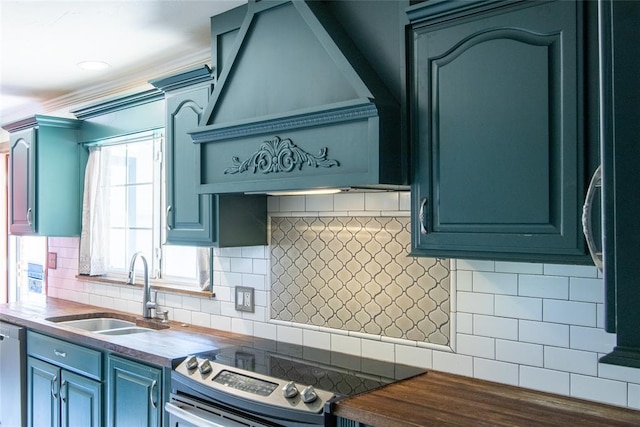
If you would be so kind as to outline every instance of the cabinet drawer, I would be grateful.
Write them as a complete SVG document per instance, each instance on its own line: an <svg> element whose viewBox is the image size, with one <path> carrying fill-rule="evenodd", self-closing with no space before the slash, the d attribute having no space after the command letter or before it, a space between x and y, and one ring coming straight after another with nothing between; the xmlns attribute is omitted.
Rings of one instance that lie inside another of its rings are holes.
<svg viewBox="0 0 640 427"><path fill-rule="evenodd" d="M27 331L27 352L29 355L97 380L102 380L102 353L98 351L90 349L58 339L43 335L32 331Z"/></svg>

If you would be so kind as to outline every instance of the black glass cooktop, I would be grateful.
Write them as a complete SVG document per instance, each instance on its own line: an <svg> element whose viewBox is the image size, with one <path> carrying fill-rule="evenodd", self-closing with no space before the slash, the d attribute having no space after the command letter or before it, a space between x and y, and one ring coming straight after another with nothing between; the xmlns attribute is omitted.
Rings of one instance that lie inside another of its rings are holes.
<svg viewBox="0 0 640 427"><path fill-rule="evenodd" d="M387 384L425 372L425 369L355 356L292 344L260 339L253 342L227 346L214 350L196 354L200 358L204 358L227 366L274 377L282 380L291 381L331 392L339 397L350 396L375 389Z"/></svg>

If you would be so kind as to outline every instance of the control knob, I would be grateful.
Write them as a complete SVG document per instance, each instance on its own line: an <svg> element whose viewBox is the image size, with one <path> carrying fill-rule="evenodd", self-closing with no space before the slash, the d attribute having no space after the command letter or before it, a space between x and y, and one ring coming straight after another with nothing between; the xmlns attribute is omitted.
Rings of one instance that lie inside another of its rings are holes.
<svg viewBox="0 0 640 427"><path fill-rule="evenodd" d="M282 393L285 398L292 398L298 395L299 392L294 382L292 381L291 381L284 385L282 389Z"/></svg>
<svg viewBox="0 0 640 427"><path fill-rule="evenodd" d="M192 370L198 367L198 361L196 357L195 356L192 356L188 357L185 363L185 365L188 370Z"/></svg>
<svg viewBox="0 0 640 427"><path fill-rule="evenodd" d="M204 362L200 364L199 369L200 373L204 375L207 374L212 371L212 368L210 363L209 360L205 360Z"/></svg>
<svg viewBox="0 0 640 427"><path fill-rule="evenodd" d="M313 386L307 386L301 393L302 401L305 403L310 403L314 402L317 398L318 397L316 392Z"/></svg>

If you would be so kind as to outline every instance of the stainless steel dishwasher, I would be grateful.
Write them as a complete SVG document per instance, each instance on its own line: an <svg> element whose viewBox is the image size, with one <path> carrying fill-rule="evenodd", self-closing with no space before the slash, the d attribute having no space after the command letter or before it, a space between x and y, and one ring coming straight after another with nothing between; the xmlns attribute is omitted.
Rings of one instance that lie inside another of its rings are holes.
<svg viewBox="0 0 640 427"><path fill-rule="evenodd" d="M26 375L25 364L26 356L25 351L26 335L25 328L10 324L0 322L0 427L26 426Z"/></svg>

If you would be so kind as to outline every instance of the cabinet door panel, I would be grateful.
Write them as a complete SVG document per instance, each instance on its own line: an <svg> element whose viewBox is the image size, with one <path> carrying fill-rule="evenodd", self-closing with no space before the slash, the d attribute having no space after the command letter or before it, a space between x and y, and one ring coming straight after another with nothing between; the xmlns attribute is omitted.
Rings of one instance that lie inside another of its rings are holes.
<svg viewBox="0 0 640 427"><path fill-rule="evenodd" d="M578 66L578 19L580 11L574 2L556 2L490 11L439 25L431 24L414 27L412 112L414 147L413 214L413 247L416 254L443 256L581 262L588 262L578 220L584 185L584 143L580 137L579 102L582 95L576 84L581 76Z"/></svg>
<svg viewBox="0 0 640 427"><path fill-rule="evenodd" d="M28 395L27 399L28 415L28 425L31 427L53 427L59 425L59 408L60 376L61 370L57 367L28 356L27 363L27 383Z"/></svg>
<svg viewBox="0 0 640 427"><path fill-rule="evenodd" d="M27 234L35 232L35 165L36 135L34 129L27 129L11 135L10 170L10 211L9 226L11 234Z"/></svg>
<svg viewBox="0 0 640 427"><path fill-rule="evenodd" d="M139 426L160 426L162 403L161 398L161 371L155 368L116 357L109 356L109 382L108 425L113 427L134 425Z"/></svg>
<svg viewBox="0 0 640 427"><path fill-rule="evenodd" d="M197 127L202 113L207 104L209 92L209 84L167 96L167 222L168 226L167 235L167 243L192 245L199 244L205 245L216 242L215 229L212 224L213 204L213 195L200 195L197 190L200 182L200 146L192 142L190 136L187 132Z"/></svg>
<svg viewBox="0 0 640 427"><path fill-rule="evenodd" d="M101 383L64 370L62 372L62 381L60 390L61 408L61 426L66 427L82 426L91 427L100 427L102 424L102 394Z"/></svg>

